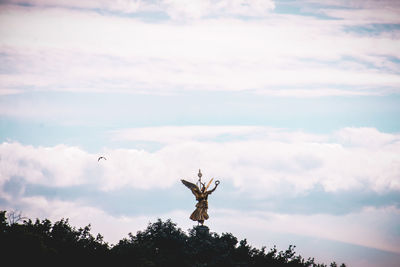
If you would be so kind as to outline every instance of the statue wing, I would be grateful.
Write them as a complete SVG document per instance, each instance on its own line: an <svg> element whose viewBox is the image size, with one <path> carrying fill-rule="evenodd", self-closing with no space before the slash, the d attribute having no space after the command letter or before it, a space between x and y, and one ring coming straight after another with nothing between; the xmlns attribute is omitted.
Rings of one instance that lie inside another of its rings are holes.
<svg viewBox="0 0 400 267"><path fill-rule="evenodd" d="M200 190L197 185L194 184L183 179L181 179L182 183L191 190L193 194L197 197L197 195L201 193Z"/></svg>

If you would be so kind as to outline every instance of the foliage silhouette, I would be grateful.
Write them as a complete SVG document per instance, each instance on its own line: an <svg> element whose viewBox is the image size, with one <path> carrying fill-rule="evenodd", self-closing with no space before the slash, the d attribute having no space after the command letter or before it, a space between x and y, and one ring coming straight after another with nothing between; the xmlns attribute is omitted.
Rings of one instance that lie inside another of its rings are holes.
<svg viewBox="0 0 400 267"><path fill-rule="evenodd" d="M240 267L244 266L265 267L269 266L278 267L282 266L301 267L328 267L327 265L315 263L313 258L305 259L295 253L295 247L291 246L285 251L278 251L275 246L267 252L265 247L258 249L254 248L248 244L246 239L239 241L230 233L219 234L210 232L206 226L196 226L188 230L188 235L170 220L164 221L159 219L154 223L150 223L144 231L138 231L136 235L129 233L127 238L123 238L117 244L110 246L99 233L95 238L90 232L90 224L82 228L77 229L69 224L68 219L62 219L52 224L47 218L41 221L37 219L34 223L29 219L19 223L8 223L5 211L0 211L0 250L3 256L14 260L13 266L24 266L28 265L43 266L131 266L143 267L147 266L206 267ZM334 267L338 265L334 262L329 265ZM339 267L345 267L344 263Z"/></svg>

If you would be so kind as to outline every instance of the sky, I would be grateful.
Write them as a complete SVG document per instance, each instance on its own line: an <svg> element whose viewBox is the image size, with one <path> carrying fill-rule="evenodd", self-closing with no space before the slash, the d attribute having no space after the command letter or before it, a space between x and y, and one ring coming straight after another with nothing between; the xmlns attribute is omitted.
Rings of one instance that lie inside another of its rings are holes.
<svg viewBox="0 0 400 267"><path fill-rule="evenodd" d="M214 233L230 233L258 248L277 246L281 251L294 244L299 254L327 264L334 261L352 266L399 266L400 253L400 1L342 0L190 0L87 0L1 0L0 5L0 210L18 211L30 218L57 220L68 217L72 225L80 228L90 223L94 234L101 233L110 245L160 219L170 219L185 231L197 224L188 218L195 207L195 198L179 179L197 182L197 172L201 169L205 183L212 178L220 180L220 185L209 198L209 220L205 223ZM107 160L96 160L103 155Z"/></svg>

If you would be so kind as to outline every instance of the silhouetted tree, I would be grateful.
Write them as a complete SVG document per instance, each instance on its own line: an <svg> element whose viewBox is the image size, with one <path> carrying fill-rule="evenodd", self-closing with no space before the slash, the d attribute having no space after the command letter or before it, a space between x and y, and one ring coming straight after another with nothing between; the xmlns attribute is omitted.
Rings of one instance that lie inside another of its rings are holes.
<svg viewBox="0 0 400 267"><path fill-rule="evenodd" d="M150 223L144 231L139 231L135 236L130 233L128 239L123 239L116 245L112 249L115 261L122 266L126 266L130 265L137 266L190 266L184 264L182 252L184 252L187 238L185 234L181 229L177 228L175 224L168 220L163 223L160 219L155 223Z"/></svg>
<svg viewBox="0 0 400 267"><path fill-rule="evenodd" d="M306 260L295 253L295 246L290 246L286 251L278 251L275 246L267 252L265 246L258 250L249 245L246 239L240 241L230 233L217 234L209 231L208 227L196 226L189 230L187 235L170 220L164 221L159 219L154 223L149 223L145 231L138 231L135 236L130 232L127 238L123 238L115 246L109 246L99 233L95 238L90 232L91 228L90 224L82 228L77 229L71 226L68 219L62 219L52 224L47 218L41 221L37 218L34 223L30 220L9 220L5 211L0 211L0 249L3 263L5 257L13 260L13 266L25 266L29 265L40 266L130 266L143 267L147 266L202 267L239 267L244 266L265 267L269 266L278 267L282 266L303 267L327 267L327 265L315 263L312 257ZM332 262L329 267L336 267L338 263ZM340 267L347 267L343 263Z"/></svg>

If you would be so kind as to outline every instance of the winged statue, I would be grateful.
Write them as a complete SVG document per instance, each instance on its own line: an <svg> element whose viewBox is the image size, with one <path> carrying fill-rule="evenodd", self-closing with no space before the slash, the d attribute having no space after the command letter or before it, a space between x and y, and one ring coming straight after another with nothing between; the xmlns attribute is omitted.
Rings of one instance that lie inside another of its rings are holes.
<svg viewBox="0 0 400 267"><path fill-rule="evenodd" d="M208 191L207 190L214 178L212 178L208 183L206 187L205 183L201 183L201 177L202 175L200 169L198 174L199 178L197 184L192 183L187 181L183 179L181 180L184 185L189 188L196 198L196 200L199 202L196 204L196 208L193 212L190 217L191 220L196 221L202 225L203 225L205 220L209 219L209 215L207 214L208 206L208 195L215 191L218 186L220 182L219 181L215 181L215 187L212 189Z"/></svg>

